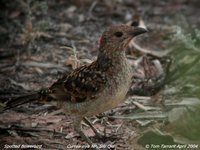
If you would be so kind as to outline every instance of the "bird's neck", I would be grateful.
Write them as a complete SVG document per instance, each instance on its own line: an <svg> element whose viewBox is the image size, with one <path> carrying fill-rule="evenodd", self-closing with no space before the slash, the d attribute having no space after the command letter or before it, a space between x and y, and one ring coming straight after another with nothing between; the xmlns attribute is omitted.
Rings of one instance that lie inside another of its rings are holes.
<svg viewBox="0 0 200 150"><path fill-rule="evenodd" d="M113 51L115 52L111 51L113 52L103 51L99 51L99 54L96 62L98 62L96 63L100 65L99 66L106 69L106 68L115 67L119 67L124 65L124 64L127 60L125 55L125 51Z"/></svg>

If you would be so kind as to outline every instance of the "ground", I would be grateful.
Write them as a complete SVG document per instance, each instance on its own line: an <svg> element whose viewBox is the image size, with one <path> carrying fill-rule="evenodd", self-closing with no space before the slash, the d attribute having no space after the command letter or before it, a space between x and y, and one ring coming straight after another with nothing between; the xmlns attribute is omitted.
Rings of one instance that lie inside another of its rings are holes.
<svg viewBox="0 0 200 150"><path fill-rule="evenodd" d="M171 32L170 28L177 25L182 26L187 26L188 21L190 25L196 26L200 24L199 11L200 3L196 0L192 2L188 0L164 1L149 1L145 0L137 1L125 0L107 1L77 0L63 1L65 0L39 1L4 1L0 1L0 16L1 20L0 29L0 99L2 103L6 102L9 98L27 93L31 91L35 91L49 86L65 73L69 73L74 68L80 65L89 63L96 59L98 44L98 39L103 31L112 24L130 23L138 19L144 21L145 25L149 29L149 33L138 40L141 47L158 51L167 49L167 45L166 41L162 41L165 36ZM36 103L25 105L9 110L0 114L0 145L1 149L8 145L15 144L42 145L43 149L79 149L74 146L87 144L74 132L70 116L66 116L54 107L48 104ZM134 120L130 120L118 119L112 116L125 114L129 114L140 111L140 106L131 104L130 98L135 93L130 90L125 102L115 109L95 117L90 118L97 128L106 136L105 139L97 139L87 125L83 124L84 132L91 138L93 142L106 147L105 149L137 149L139 150L146 149L137 143L137 139L141 136L142 130L139 123ZM130 48L127 53L131 61L136 57ZM156 88L151 94L142 94L145 96L154 96L158 93L160 88ZM153 105L160 106L159 102L153 103ZM162 28L167 28L164 33Z"/></svg>

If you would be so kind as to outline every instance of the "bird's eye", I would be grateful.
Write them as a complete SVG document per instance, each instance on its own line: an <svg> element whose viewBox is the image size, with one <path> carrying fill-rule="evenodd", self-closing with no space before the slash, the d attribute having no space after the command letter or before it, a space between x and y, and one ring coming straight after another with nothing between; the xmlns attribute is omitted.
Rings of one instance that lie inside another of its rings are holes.
<svg viewBox="0 0 200 150"><path fill-rule="evenodd" d="M124 34L121 32L116 32L114 35L117 37L120 37Z"/></svg>

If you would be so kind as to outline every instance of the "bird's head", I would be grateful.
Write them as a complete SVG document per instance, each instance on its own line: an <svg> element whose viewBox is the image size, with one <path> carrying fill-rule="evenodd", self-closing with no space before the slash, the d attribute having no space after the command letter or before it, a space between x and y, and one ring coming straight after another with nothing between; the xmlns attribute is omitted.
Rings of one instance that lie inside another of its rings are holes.
<svg viewBox="0 0 200 150"><path fill-rule="evenodd" d="M99 44L99 51L124 51L127 47L129 43L134 37L143 33L147 32L147 30L143 28L139 27L135 27L122 24L123 25L116 25L110 26L107 30L103 32L102 36L100 37Z"/></svg>

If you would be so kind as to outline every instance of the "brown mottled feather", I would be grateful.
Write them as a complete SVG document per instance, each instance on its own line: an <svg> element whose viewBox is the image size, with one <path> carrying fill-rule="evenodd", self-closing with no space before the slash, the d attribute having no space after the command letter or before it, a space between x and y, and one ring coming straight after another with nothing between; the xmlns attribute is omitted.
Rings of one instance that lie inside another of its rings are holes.
<svg viewBox="0 0 200 150"><path fill-rule="evenodd" d="M52 90L52 94L56 94L55 98L56 97L62 97L63 100L74 103L79 103L95 99L96 97L95 98L96 93L100 92L104 86L107 82L107 79L105 75L95 62L88 66L83 66L74 70L72 73L67 76L65 76L57 81L58 82L54 83L50 89ZM59 92L61 88L61 86L64 92ZM62 94L65 93L64 95Z"/></svg>

